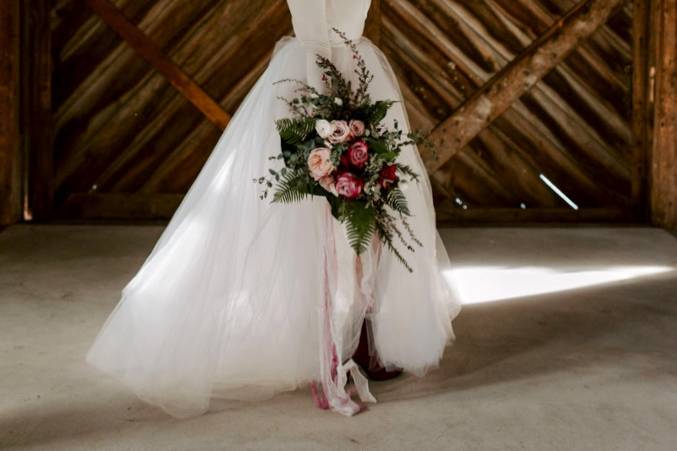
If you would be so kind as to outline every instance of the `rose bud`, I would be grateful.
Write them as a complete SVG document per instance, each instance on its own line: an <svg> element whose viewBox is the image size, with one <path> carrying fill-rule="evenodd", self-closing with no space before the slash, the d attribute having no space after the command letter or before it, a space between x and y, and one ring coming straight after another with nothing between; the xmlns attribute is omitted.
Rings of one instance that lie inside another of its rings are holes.
<svg viewBox="0 0 677 451"><path fill-rule="evenodd" d="M387 189L397 182L399 178L397 174L397 166L393 164L394 165L388 165L382 168L379 174L379 182L382 188Z"/></svg>
<svg viewBox="0 0 677 451"><path fill-rule="evenodd" d="M336 189L339 195L344 197L348 199L354 199L360 196L365 182L353 174L348 172L343 172L336 180Z"/></svg>

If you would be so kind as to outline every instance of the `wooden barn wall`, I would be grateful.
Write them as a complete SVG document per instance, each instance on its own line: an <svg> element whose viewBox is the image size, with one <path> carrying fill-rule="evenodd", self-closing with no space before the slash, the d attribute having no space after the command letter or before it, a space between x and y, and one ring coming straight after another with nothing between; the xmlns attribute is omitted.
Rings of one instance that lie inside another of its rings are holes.
<svg viewBox="0 0 677 451"><path fill-rule="evenodd" d="M627 220L635 218L641 199L644 156L632 142L632 4L628 1L615 11L610 20L526 95L439 170L432 175L438 214L441 221L600 220ZM80 0L52 0L50 21L52 54L51 105L53 133L52 171L53 217L72 218L168 218L206 160L221 132ZM413 126L430 130L449 116L459 105L575 5L578 0L380 0L380 13L371 16L370 35L381 37L381 47L391 61L400 81ZM113 4L227 112L232 114L266 65L276 41L291 32L290 18L284 0L113 0ZM552 190L554 185L576 205L576 210Z"/></svg>
<svg viewBox="0 0 677 451"><path fill-rule="evenodd" d="M21 211L21 183L22 161L20 157L20 133L18 113L20 76L19 39L19 19L18 4L10 4L0 8L0 229L5 225L15 223L20 219Z"/></svg>
<svg viewBox="0 0 677 451"><path fill-rule="evenodd" d="M546 209L553 219L576 218L581 212L591 219L623 219L633 210L633 183L639 176L632 145L631 42L632 12L630 4L624 4L605 25L433 176L438 200L438 216L443 219L486 218L492 220L528 218ZM575 5L576 1L490 0L385 0L383 11L383 44L403 83L413 123L419 127L432 128L451 113L465 99ZM574 210L543 181L544 176L569 197L579 210Z"/></svg>
<svg viewBox="0 0 677 451"><path fill-rule="evenodd" d="M55 199L59 213L66 216L167 217L176 206L177 195L186 192L220 135L220 130L209 122L159 74L155 71L79 0L57 0L54 6L52 23L55 66L53 81ZM189 2L181 0L116 0L114 4L227 111L233 112L264 68L276 41L290 32L290 19L284 2L264 0L197 0Z"/></svg>

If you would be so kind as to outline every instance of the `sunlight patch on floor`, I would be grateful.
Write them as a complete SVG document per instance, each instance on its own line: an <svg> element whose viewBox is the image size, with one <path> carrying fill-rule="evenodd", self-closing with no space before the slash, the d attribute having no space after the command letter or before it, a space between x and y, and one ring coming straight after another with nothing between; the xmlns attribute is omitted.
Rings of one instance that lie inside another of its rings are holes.
<svg viewBox="0 0 677 451"><path fill-rule="evenodd" d="M447 270L443 273L448 282L454 286L463 304L474 304L564 291L629 280L641 277L674 271L674 266L657 266L643 265L641 266L612 266L600 268L568 268L485 266L465 266Z"/></svg>

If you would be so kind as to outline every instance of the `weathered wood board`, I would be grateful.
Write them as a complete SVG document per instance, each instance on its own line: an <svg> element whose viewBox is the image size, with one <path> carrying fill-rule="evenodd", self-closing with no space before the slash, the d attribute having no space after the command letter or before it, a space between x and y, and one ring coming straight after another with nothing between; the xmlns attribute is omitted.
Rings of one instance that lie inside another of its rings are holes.
<svg viewBox="0 0 677 451"><path fill-rule="evenodd" d="M289 16L284 0L54 0L51 12L51 107L54 143L51 186L54 218L129 218L168 217L197 174L220 135L220 128L197 108L151 63L161 60L175 66L227 114L232 114L266 65L276 40L292 32ZM626 1L614 6L604 24L488 125L431 174L440 221L495 221L582 220L635 221L642 216L646 187L646 143L639 145L634 137L639 126L633 119L633 86L641 82L633 69L633 34L635 2ZM591 0L376 0L367 26L370 37L379 42L398 75L413 126L430 130L447 120L462 105L578 5ZM112 5L154 45L152 57L140 55L86 4Z"/></svg>

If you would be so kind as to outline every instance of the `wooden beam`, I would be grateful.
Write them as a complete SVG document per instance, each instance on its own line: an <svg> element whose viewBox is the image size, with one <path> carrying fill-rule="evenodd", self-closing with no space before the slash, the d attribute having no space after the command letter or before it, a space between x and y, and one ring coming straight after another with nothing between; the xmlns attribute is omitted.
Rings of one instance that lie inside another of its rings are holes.
<svg viewBox="0 0 677 451"><path fill-rule="evenodd" d="M24 216L26 220L46 220L51 217L54 191L52 101L52 56L50 22L52 0L30 0L22 2L21 47L21 127L23 138L23 151L26 161L26 178Z"/></svg>
<svg viewBox="0 0 677 451"><path fill-rule="evenodd" d="M514 149L557 183L566 181L567 191L583 205L626 205L629 199L606 179L602 183L594 175L595 171L588 162L577 157L569 144L553 134L554 125L548 125L540 111L544 110L551 114L553 122L567 124L566 128L576 132L579 116L570 116L564 112L565 105L554 103L554 99L547 99L547 95L538 95L540 99L532 98L528 104L521 99L488 127L483 133L493 129L519 144ZM426 97L425 109L433 114L438 113L438 100L443 100L445 105L459 105L461 93L457 91L449 78L439 67L444 65L446 61L432 61L426 48L411 41L416 37L438 36L444 40L445 33L428 20L413 6L402 13L408 13L407 17L416 19L406 24L418 33L401 33L402 24L393 22L392 17L384 17L384 32L389 33L385 49L391 54L395 54L409 70L407 76L415 75L424 81L423 86L431 91L418 93L415 97L407 95L409 108L413 99L422 95ZM473 35L473 42L491 42L491 47L487 47L486 52L491 53L499 44L487 38L486 34ZM473 69L467 64L466 69L475 71L469 75L471 80L490 79L478 68ZM450 173L455 171L456 160L452 160L438 171ZM588 150L585 145L585 155L597 162L595 148ZM409 3L392 0L389 5L400 7ZM571 140L582 143L586 142L586 134ZM411 77L404 80L418 86L421 82L414 82ZM452 53L447 53L446 57L456 61ZM538 88L542 93L544 89L541 84ZM407 87L405 82L402 86L405 91ZM469 30L472 22L466 25Z"/></svg>
<svg viewBox="0 0 677 451"><path fill-rule="evenodd" d="M583 0L521 53L521 54L489 80L486 84L471 96L448 118L432 131L431 140L436 150L435 155L425 150L423 156L429 173L435 172L455 154L463 148L494 120L506 111L516 101L573 51L581 41L587 38L605 22L622 0Z"/></svg>
<svg viewBox="0 0 677 451"><path fill-rule="evenodd" d="M481 225L485 224L500 225L523 225L531 223L541 225L545 223L552 224L564 223L568 224L583 223L589 224L594 223L617 223L636 224L636 219L631 210L620 208L589 208L578 210L563 208L529 208L525 209L513 208L479 208L471 207L467 209L462 209L447 203L447 205L441 205L437 207L438 226Z"/></svg>
<svg viewBox="0 0 677 451"><path fill-rule="evenodd" d="M632 29L633 41L632 47L633 59L632 84L632 122L633 144L632 164L633 168L632 187L632 197L634 206L639 217L647 218L648 212L646 197L647 182L646 177L646 163L650 147L649 127L650 117L649 83L650 65L650 48L649 44L650 38L649 32L650 28L650 2L646 0L633 0L633 25Z"/></svg>
<svg viewBox="0 0 677 451"><path fill-rule="evenodd" d="M212 122L221 129L225 129L231 117L228 113L224 111L218 103L213 99L186 73L169 59L155 43L142 31L129 21L123 13L109 0L86 0L89 7L142 57L167 79L177 90Z"/></svg>
<svg viewBox="0 0 677 451"><path fill-rule="evenodd" d="M655 104L653 138L653 146L651 158L651 173L650 192L651 218L653 223L671 230L677 230L677 70L677 2L673 0L656 0L656 27L653 31L656 35L657 52L656 63Z"/></svg>
<svg viewBox="0 0 677 451"><path fill-rule="evenodd" d="M170 219L183 199L183 195L177 194L151 194L129 193L75 193L68 196L58 213L58 219L127 219L131 218L144 220L165 219Z"/></svg>
<svg viewBox="0 0 677 451"><path fill-rule="evenodd" d="M450 201L438 206L438 224L443 225L500 224L521 224L525 222L540 223L574 223L633 222L633 216L631 210L620 208L591 208L576 210L565 208L479 208L471 207L466 210L458 208ZM184 196L179 194L107 193L74 193L67 198L57 218L65 220L123 220L131 218L138 220L159 220L171 218Z"/></svg>
<svg viewBox="0 0 677 451"><path fill-rule="evenodd" d="M19 106L19 17L20 11L19 2L6 2L0 9L0 226L16 223L21 219L21 173L22 169L20 145L19 120L18 116Z"/></svg>

